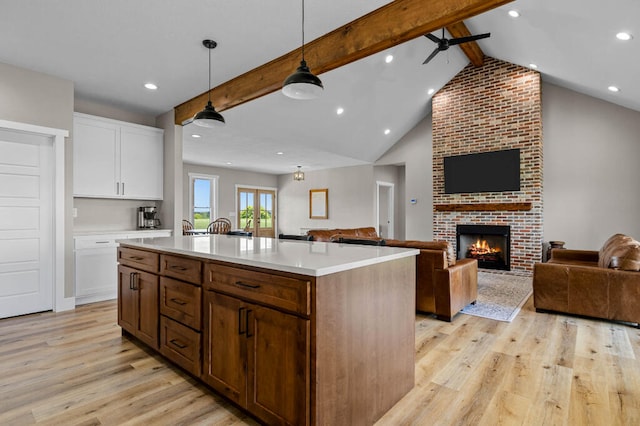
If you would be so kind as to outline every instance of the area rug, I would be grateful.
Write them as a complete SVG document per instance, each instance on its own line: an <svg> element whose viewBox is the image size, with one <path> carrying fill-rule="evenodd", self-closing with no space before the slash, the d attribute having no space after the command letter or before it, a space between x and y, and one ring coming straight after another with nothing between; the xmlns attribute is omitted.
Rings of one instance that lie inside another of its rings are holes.
<svg viewBox="0 0 640 426"><path fill-rule="evenodd" d="M500 321L510 322L516 317L522 306L528 299L532 293L532 278L528 276L519 276L479 271L478 276L478 298L476 304L467 306L460 312L470 315L488 318Z"/></svg>

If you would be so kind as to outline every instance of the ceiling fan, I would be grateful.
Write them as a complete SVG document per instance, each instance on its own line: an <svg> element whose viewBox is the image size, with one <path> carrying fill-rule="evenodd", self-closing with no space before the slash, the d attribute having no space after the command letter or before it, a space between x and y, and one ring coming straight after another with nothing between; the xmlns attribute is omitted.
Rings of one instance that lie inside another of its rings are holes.
<svg viewBox="0 0 640 426"><path fill-rule="evenodd" d="M444 37L444 27L442 30L442 38L439 38L429 33L424 35L426 37L438 45L436 48L422 64L425 64L432 60L436 55L439 51L445 51L451 46L473 41L489 37L491 33L486 33L477 35L473 35L464 37L448 39Z"/></svg>

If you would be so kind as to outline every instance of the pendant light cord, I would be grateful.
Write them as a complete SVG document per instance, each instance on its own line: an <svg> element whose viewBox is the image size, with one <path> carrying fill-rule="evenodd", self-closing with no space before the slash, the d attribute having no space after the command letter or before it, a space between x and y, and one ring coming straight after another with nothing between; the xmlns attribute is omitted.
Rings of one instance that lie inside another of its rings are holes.
<svg viewBox="0 0 640 426"><path fill-rule="evenodd" d="M304 63L304 50L305 44L304 35L305 15L305 2L306 1L302 0L302 49L301 47L302 53L302 60Z"/></svg>
<svg viewBox="0 0 640 426"><path fill-rule="evenodd" d="M211 50L213 49L209 48L208 47L209 53L209 62L208 85L208 101L210 104L211 100Z"/></svg>

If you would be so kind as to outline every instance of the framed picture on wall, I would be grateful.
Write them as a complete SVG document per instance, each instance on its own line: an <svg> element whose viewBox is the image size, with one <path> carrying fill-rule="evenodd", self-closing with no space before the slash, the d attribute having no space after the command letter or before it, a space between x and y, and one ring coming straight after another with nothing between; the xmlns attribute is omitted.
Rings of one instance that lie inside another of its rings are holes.
<svg viewBox="0 0 640 426"><path fill-rule="evenodd" d="M309 192L309 219L328 219L328 189L311 189Z"/></svg>

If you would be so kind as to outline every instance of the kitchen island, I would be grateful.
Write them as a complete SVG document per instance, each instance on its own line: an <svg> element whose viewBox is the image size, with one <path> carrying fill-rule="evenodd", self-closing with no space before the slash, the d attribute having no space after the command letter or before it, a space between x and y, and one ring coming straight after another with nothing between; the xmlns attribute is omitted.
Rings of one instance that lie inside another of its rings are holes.
<svg viewBox="0 0 640 426"><path fill-rule="evenodd" d="M127 336L132 336L153 348L264 422L271 424L366 425L374 423L414 386L415 257L419 250L410 249L218 235L205 235L122 241L118 250L119 270L118 322Z"/></svg>

